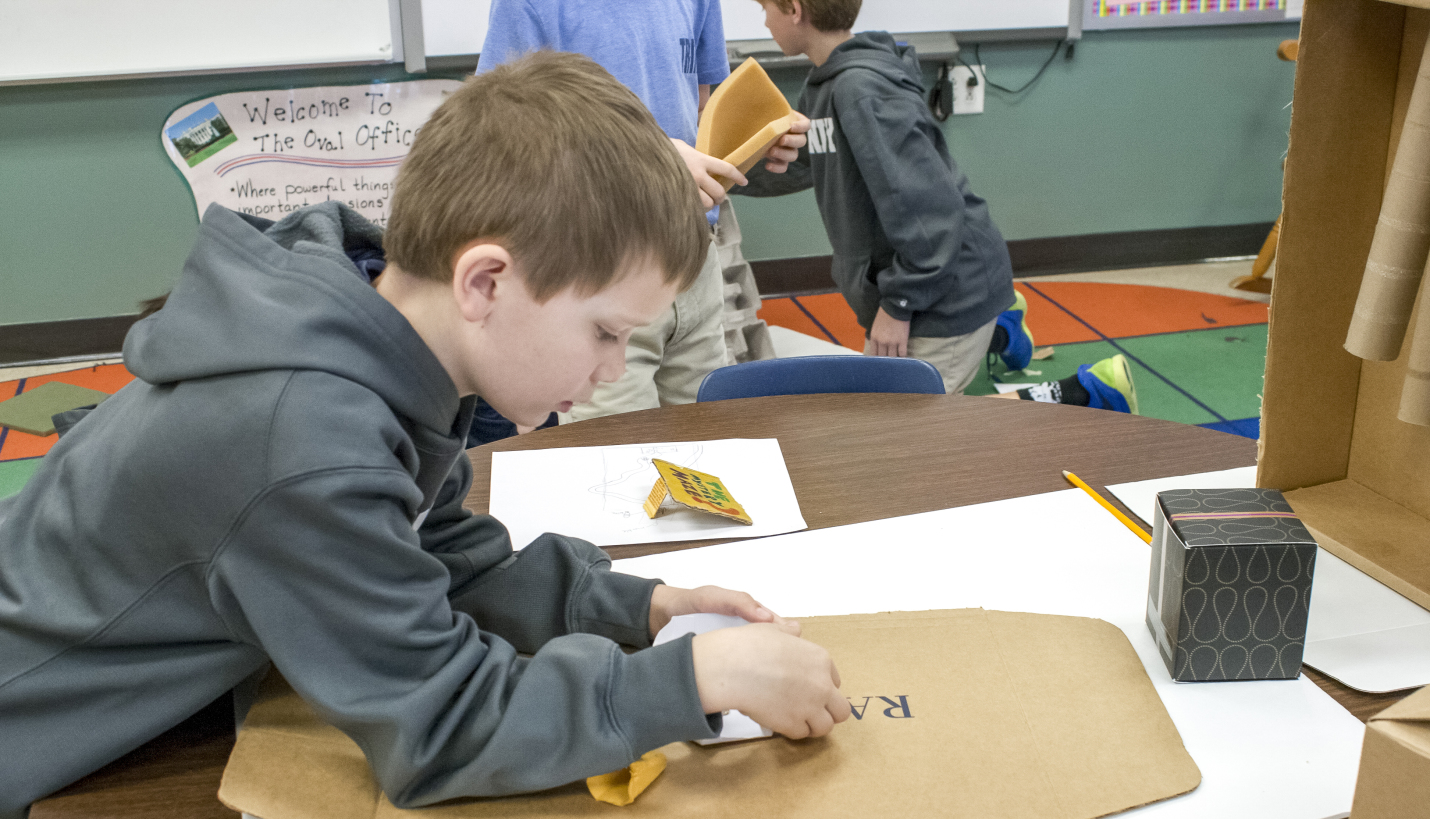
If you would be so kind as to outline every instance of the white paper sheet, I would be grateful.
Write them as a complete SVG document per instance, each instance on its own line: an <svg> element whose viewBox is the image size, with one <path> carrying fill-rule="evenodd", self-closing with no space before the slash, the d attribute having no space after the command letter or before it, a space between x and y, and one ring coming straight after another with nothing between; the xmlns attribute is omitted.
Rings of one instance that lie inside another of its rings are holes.
<svg viewBox="0 0 1430 819"><path fill-rule="evenodd" d="M686 587L712 583L749 592L769 608L787 617L967 607L1097 617L1119 625L1135 648L1204 777L1193 793L1128 812L1139 817L1273 816L1317 819L1350 810L1364 726L1308 680L1188 684L1172 683L1144 621L1150 549L1078 489L899 518L619 561L616 569Z"/></svg>
<svg viewBox="0 0 1430 819"><path fill-rule="evenodd" d="M1379 693L1430 684L1430 612L1322 548L1318 550L1312 590L1304 663L1357 690ZM1169 489L1196 488L1238 488L1255 486L1255 467L1243 468L1122 484L1106 488L1151 525L1157 492Z"/></svg>
<svg viewBox="0 0 1430 819"><path fill-rule="evenodd" d="M688 634L701 634L711 631L748 625L749 622L739 617L706 613L675 616L656 636L651 645L657 646ZM715 739L695 740L699 745L711 745L773 736L773 732L760 725L740 711L733 709L724 713L721 733Z"/></svg>
<svg viewBox="0 0 1430 819"><path fill-rule="evenodd" d="M776 439L729 439L710 441L659 443L493 453L489 512L508 527L514 547L521 548L545 531L577 537L601 546L780 534L806 529L779 445ZM650 519L642 507L658 475L650 459L657 458L718 476L755 522L750 526L732 524L710 514L681 509Z"/></svg>

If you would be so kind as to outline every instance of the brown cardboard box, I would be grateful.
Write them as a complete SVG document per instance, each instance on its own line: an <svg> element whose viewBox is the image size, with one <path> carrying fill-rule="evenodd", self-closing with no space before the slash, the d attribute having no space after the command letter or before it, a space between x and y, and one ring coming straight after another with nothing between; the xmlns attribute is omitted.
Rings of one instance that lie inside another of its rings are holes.
<svg viewBox="0 0 1430 819"><path fill-rule="evenodd" d="M1427 819L1430 815L1430 688L1425 688L1371 718L1367 725L1351 816L1355 819Z"/></svg>
<svg viewBox="0 0 1430 819"><path fill-rule="evenodd" d="M580 783L528 796L452 802L415 813L398 811L382 796L358 747L338 730L323 725L285 683L271 675L239 736L218 796L225 804L263 819L348 819L352 817L446 819L522 816L571 817L606 815L748 819L764 816L874 819L934 816L997 819L1003 817L1090 819L1189 792L1201 777L1129 642L1120 629L1098 619L970 610L811 618L803 622L805 635L831 650L857 715L823 739L792 741L780 738L706 747L681 742L664 747L669 767L633 805L619 809L595 801Z"/></svg>
<svg viewBox="0 0 1430 819"><path fill-rule="evenodd" d="M1430 0L1402 4L1377 0L1307 0L1302 24L1284 193L1282 225L1272 297L1258 486L1281 490L1320 545L1421 605L1430 608L1430 429L1397 419L1407 353L1390 362L1361 361L1343 348L1379 212L1383 192L1430 25Z"/></svg>

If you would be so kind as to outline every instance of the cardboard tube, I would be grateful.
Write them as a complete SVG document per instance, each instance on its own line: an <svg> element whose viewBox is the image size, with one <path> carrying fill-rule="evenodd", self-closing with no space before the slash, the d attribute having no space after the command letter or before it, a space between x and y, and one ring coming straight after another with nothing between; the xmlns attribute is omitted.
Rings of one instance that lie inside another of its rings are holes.
<svg viewBox="0 0 1430 819"><path fill-rule="evenodd" d="M1401 137L1386 190L1345 345L1347 351L1366 360L1390 361L1398 358L1430 247L1430 39L1427 43L1409 103Z"/></svg>
<svg viewBox="0 0 1430 819"><path fill-rule="evenodd" d="M1415 327L1411 329L1411 344L1407 362L1407 368L1398 415L1399 420L1422 426L1430 426L1430 286L1426 286L1421 291Z"/></svg>

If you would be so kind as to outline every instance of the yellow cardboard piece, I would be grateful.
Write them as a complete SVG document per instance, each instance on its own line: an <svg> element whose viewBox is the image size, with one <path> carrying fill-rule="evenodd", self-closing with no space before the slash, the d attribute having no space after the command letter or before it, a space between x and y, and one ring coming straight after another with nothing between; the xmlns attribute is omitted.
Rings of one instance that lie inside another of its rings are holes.
<svg viewBox="0 0 1430 819"><path fill-rule="evenodd" d="M700 152L723 159L745 173L756 163L777 140L788 132L797 117L788 102L755 59L749 58L712 92L701 115L695 148ZM717 177L728 191L735 181Z"/></svg>
<svg viewBox="0 0 1430 819"><path fill-rule="evenodd" d="M667 757L659 751L649 751L626 768L611 773L589 777L586 782L591 795L599 801L622 807L629 805L667 768Z"/></svg>
<svg viewBox="0 0 1430 819"><path fill-rule="evenodd" d="M667 497L679 504L693 510L711 513L745 525L752 525L752 519L734 498L732 494L716 476L679 466L660 459L651 459L659 475L643 507L650 518L654 518L661 514L664 502Z"/></svg>
<svg viewBox="0 0 1430 819"><path fill-rule="evenodd" d="M1117 627L1095 619L972 609L805 618L803 635L830 651L855 714L824 738L793 741L785 738L705 747L680 741L660 748L669 764L659 783L624 810L629 816L665 819L825 819L836 816L895 819L936 815L953 819L1091 819L1175 796L1195 788L1201 777L1130 642ZM397 810L381 793L356 743L322 721L276 674L271 672L239 735L218 795L227 806L266 819L492 819L504 818L583 819L609 814L610 806L593 800L584 780L537 793L498 798L456 800L413 811Z"/></svg>

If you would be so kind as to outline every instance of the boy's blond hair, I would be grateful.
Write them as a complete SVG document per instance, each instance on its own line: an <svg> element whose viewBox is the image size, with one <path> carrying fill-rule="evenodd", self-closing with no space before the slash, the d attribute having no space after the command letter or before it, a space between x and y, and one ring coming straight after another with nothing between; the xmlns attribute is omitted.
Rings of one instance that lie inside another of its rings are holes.
<svg viewBox="0 0 1430 819"><path fill-rule="evenodd" d="M851 30L861 9L862 0L800 0L802 8L814 28L822 32ZM758 3L771 2L786 14L793 12L793 0L757 0Z"/></svg>
<svg viewBox="0 0 1430 819"><path fill-rule="evenodd" d="M694 180L667 137L637 97L596 63L581 55L543 51L529 55L471 79L440 106L420 132L398 175L384 247L389 260L401 270L424 279L450 282L459 250L478 239L503 246L520 266L530 295L542 302L571 286L588 296L610 285L628 265L650 259L663 270L665 281L687 289L697 278L710 240Z"/></svg>

